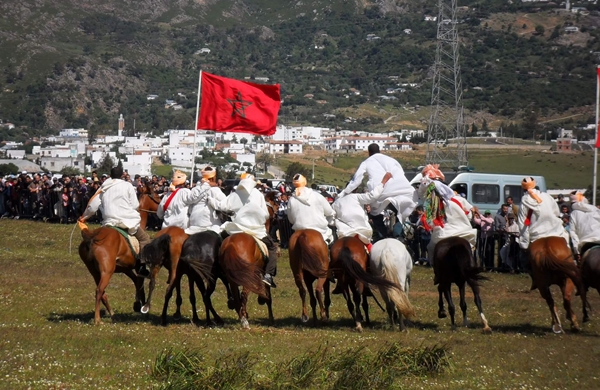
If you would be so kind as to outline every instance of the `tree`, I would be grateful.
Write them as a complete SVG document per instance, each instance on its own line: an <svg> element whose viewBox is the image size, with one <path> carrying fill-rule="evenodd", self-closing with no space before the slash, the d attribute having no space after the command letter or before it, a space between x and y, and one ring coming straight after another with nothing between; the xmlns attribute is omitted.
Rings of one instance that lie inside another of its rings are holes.
<svg viewBox="0 0 600 390"><path fill-rule="evenodd" d="M487 121L484 119L482 124L481 131L483 131L485 136L489 136L489 129Z"/></svg>
<svg viewBox="0 0 600 390"><path fill-rule="evenodd" d="M60 173L63 175L71 176L78 175L81 173L79 169L74 167L68 166L61 169Z"/></svg>
<svg viewBox="0 0 600 390"><path fill-rule="evenodd" d="M246 145L248 142L248 140L244 137L240 139L240 143L244 145Z"/></svg>
<svg viewBox="0 0 600 390"><path fill-rule="evenodd" d="M19 167L12 163L7 163L9 164L0 164L0 176L5 176L11 174L15 175L19 173Z"/></svg>
<svg viewBox="0 0 600 390"><path fill-rule="evenodd" d="M307 178L310 176L310 172L309 168L297 162L295 162L290 164L287 168L285 172L285 178L287 181L291 181L296 174L300 174Z"/></svg>
<svg viewBox="0 0 600 390"><path fill-rule="evenodd" d="M270 153L262 152L256 155L256 163L259 164L263 164L264 172L267 172L268 168L272 161L272 157L271 157Z"/></svg>
<svg viewBox="0 0 600 390"><path fill-rule="evenodd" d="M538 35L543 36L545 32L545 27L542 25L538 25L535 27L535 31L536 35Z"/></svg>
<svg viewBox="0 0 600 390"><path fill-rule="evenodd" d="M99 163L96 170L97 170L98 174L102 175L103 174L110 174L111 169L113 168L115 164L113 159L110 155L106 154L105 156Z"/></svg>

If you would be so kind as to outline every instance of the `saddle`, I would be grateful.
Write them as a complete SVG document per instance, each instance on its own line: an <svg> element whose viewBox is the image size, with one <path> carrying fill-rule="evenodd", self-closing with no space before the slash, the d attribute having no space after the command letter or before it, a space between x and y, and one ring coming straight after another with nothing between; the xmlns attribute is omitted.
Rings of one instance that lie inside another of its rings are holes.
<svg viewBox="0 0 600 390"><path fill-rule="evenodd" d="M130 235L129 233L122 229L114 226L105 226L116 230L117 231L125 238L131 250L134 257L136 259L140 251L140 247L138 239L134 236Z"/></svg>
<svg viewBox="0 0 600 390"><path fill-rule="evenodd" d="M261 252L266 263L267 260L268 262L268 249L265 243L260 239L254 236L251 237L253 237Z"/></svg>

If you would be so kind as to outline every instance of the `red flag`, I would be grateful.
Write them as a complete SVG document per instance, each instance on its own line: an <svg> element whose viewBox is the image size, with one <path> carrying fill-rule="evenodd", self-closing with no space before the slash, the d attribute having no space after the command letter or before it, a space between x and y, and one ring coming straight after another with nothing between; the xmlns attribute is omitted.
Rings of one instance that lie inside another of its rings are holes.
<svg viewBox="0 0 600 390"><path fill-rule="evenodd" d="M204 72L202 72L201 89L201 102L199 118L196 129L220 131L239 132L268 136L275 134L278 114L280 107L280 85L265 85L247 82L218 76Z"/></svg>

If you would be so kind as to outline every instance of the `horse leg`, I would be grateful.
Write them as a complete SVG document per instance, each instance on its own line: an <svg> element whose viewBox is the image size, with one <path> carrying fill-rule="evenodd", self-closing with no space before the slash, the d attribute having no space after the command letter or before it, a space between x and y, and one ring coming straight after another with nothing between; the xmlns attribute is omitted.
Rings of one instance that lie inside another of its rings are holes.
<svg viewBox="0 0 600 390"><path fill-rule="evenodd" d="M439 284L438 287L438 291L439 295L438 304L439 308L438 313L438 318L442 319L447 317L447 314L444 307L443 292L443 288L441 284Z"/></svg>
<svg viewBox="0 0 600 390"><path fill-rule="evenodd" d="M176 310L173 316L173 320L181 320L181 307L183 303L181 292L181 283L182 275L178 273L174 288L176 293ZM191 279L188 274L188 282L190 290L190 295L193 291L193 283ZM195 295L194 297L194 303L195 301ZM191 301L191 295L190 298Z"/></svg>
<svg viewBox="0 0 600 390"><path fill-rule="evenodd" d="M443 287L443 293L446 300L448 304L448 309L451 319L452 328L456 330L455 317L455 306L452 299L451 288L451 284L445 284Z"/></svg>
<svg viewBox="0 0 600 390"><path fill-rule="evenodd" d="M202 294L202 289L199 287L202 286L203 287L202 281L198 280L196 276L190 276L192 272L188 273L189 296L189 300L191 305L192 311L192 322L196 325L200 325L200 320L198 316L196 302L195 285L197 285ZM178 279L181 280L182 275L178 275ZM180 282L176 284L180 285ZM178 305L178 310L180 307Z"/></svg>
<svg viewBox="0 0 600 390"><path fill-rule="evenodd" d="M127 270L129 271L124 272L133 282L136 290L135 299L136 299L134 303L133 308L134 312L141 312L142 305L145 304L144 279L137 276L132 270ZM107 310L111 311L108 307Z"/></svg>
<svg viewBox="0 0 600 390"><path fill-rule="evenodd" d="M562 325L558 316L557 311L549 286L541 286L537 285L541 295L546 301L550 310L552 319L552 329L555 334L563 333Z"/></svg>
<svg viewBox="0 0 600 390"><path fill-rule="evenodd" d="M324 287L324 300L326 319L325 321L329 321L330 316L329 309L331 304L330 289L330 280L326 278L325 280Z"/></svg>
<svg viewBox="0 0 600 390"><path fill-rule="evenodd" d="M304 323L308 322L309 319L307 314L306 301L306 290L304 286L303 271L299 269L299 272L294 275L294 280L299 292L300 297L302 302L302 308L301 321Z"/></svg>
<svg viewBox="0 0 600 390"><path fill-rule="evenodd" d="M250 329L249 323L248 321L247 304L249 292L244 288L242 288L242 291L240 299L240 304L239 315L242 327L242 328L246 329Z"/></svg>
<svg viewBox="0 0 600 390"><path fill-rule="evenodd" d="M141 313L146 314L149 312L151 306L151 302L152 296L156 283L156 278L160 269L159 267L155 267L151 269L151 273L150 277L149 288L148 299L145 305L141 308Z"/></svg>
<svg viewBox="0 0 600 390"><path fill-rule="evenodd" d="M272 307L272 297L271 290L269 286L266 286L266 291L268 295L268 299L266 301L268 312L270 326L274 326L274 317Z"/></svg>
<svg viewBox="0 0 600 390"><path fill-rule="evenodd" d="M170 300L172 296L173 290L174 289L176 285L175 280L173 280L167 287L167 289L165 295L165 299L163 307L163 310L161 314L161 325L166 327L167 323L167 315L168 305Z"/></svg>
<svg viewBox="0 0 600 390"><path fill-rule="evenodd" d="M362 294L361 293L355 285L354 284L351 288L355 309L355 313L354 317L356 326L355 328L358 332L362 332L363 331L362 324L361 324L363 320L362 314L360 309L361 303Z"/></svg>
<svg viewBox="0 0 600 390"><path fill-rule="evenodd" d="M317 315L316 311L317 299L315 295L315 291L313 289L314 277L309 277L311 278L305 279L306 286L308 290L311 308L312 310L313 326L317 327Z"/></svg>
<svg viewBox="0 0 600 390"><path fill-rule="evenodd" d="M327 277L317 279L317 285L315 289L316 297L318 303L320 308L321 322L328 322L329 318L328 309L326 309L324 299L324 288L327 281ZM315 320L316 323L316 317Z"/></svg>
<svg viewBox="0 0 600 390"><path fill-rule="evenodd" d="M350 288L346 285L342 293L343 296L346 301L348 310L351 315L352 319L357 323L358 323L356 317L355 311L354 304L350 295Z"/></svg>
<svg viewBox="0 0 600 390"><path fill-rule="evenodd" d="M484 329L483 327L483 332L486 333L491 333L492 329L489 327L488 322L483 312L482 306L482 302L480 296L480 290L478 285L473 283L468 283L474 295L474 301L478 310Z"/></svg>
<svg viewBox="0 0 600 390"><path fill-rule="evenodd" d="M581 331L574 312L571 305L571 299L574 288L574 284L570 278L566 278L565 282L561 286L561 290L563 297L563 306L565 310L567 318L571 323L571 329L574 331Z"/></svg>
<svg viewBox="0 0 600 390"><path fill-rule="evenodd" d="M96 289L96 299L95 312L94 323L97 325L101 323L100 310L100 303L103 302L108 311L110 316L112 317L113 313L108 302L108 298L105 294L105 290L109 282L113 272L100 272L100 279Z"/></svg>
<svg viewBox="0 0 600 390"><path fill-rule="evenodd" d="M467 306L465 297L465 293L466 287L464 283L458 285L459 291L460 300L459 305L463 314L463 326L466 327L469 325L467 315Z"/></svg>
<svg viewBox="0 0 600 390"><path fill-rule="evenodd" d="M366 325L370 326L371 324L369 314L369 307L368 298L365 292L362 295L362 305L364 313L365 323Z"/></svg>
<svg viewBox="0 0 600 390"><path fill-rule="evenodd" d="M214 308L212 304L211 297L214 292L216 288L216 281L208 281L206 292L202 295L207 313L210 311L214 318L214 323L219 326L222 326L224 323L222 319L218 314ZM208 314L207 317L208 319Z"/></svg>

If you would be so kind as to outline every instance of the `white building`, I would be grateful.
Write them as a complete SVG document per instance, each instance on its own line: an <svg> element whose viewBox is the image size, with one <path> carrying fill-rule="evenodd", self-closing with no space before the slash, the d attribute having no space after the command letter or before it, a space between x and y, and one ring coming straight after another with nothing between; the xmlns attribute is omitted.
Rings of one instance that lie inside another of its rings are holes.
<svg viewBox="0 0 600 390"><path fill-rule="evenodd" d="M303 150L303 146L302 142L294 140L287 141L269 140L269 153L274 154L301 154Z"/></svg>
<svg viewBox="0 0 600 390"><path fill-rule="evenodd" d="M83 173L85 170L85 160L82 158L58 157L41 157L40 159L41 161L40 166L54 173L56 172L60 172L63 168L70 167L77 169Z"/></svg>
<svg viewBox="0 0 600 390"><path fill-rule="evenodd" d="M124 171L127 170L130 176L138 174L142 176L151 176L152 155L148 154L144 153L145 154L126 155L126 161L122 162ZM187 166L191 166L191 164Z"/></svg>
<svg viewBox="0 0 600 390"><path fill-rule="evenodd" d="M25 159L25 150L13 149L8 149L10 150L6 150L6 157L10 159Z"/></svg>
<svg viewBox="0 0 600 390"><path fill-rule="evenodd" d="M62 129L59 133L59 137L66 137L64 138L73 137L80 137L87 138L88 136L88 130L82 129L84 128L80 128L78 129Z"/></svg>

